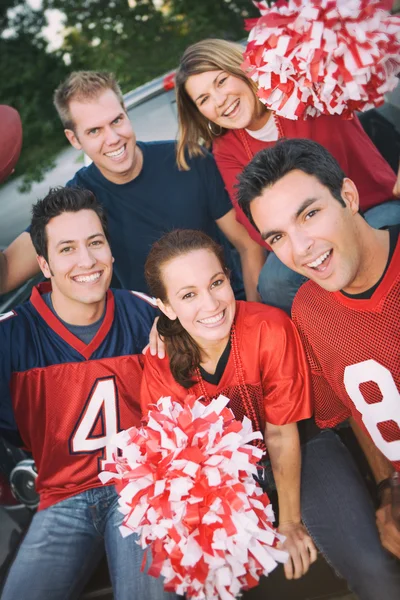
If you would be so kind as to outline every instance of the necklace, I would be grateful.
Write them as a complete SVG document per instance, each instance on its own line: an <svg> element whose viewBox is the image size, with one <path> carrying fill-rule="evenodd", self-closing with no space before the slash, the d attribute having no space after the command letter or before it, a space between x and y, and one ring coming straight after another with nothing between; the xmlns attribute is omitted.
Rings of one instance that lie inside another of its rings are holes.
<svg viewBox="0 0 400 600"><path fill-rule="evenodd" d="M239 136L244 147L249 161L253 160L254 154L251 149L249 144L247 134L243 128L238 131ZM273 111L272 115L271 115L275 123L276 127L278 131L278 140L284 137L283 127L281 121L277 115Z"/></svg>
<svg viewBox="0 0 400 600"><path fill-rule="evenodd" d="M233 356L235 373L237 378L240 397L244 408L245 415L251 420L254 430L258 430L262 432L262 425L261 420L255 409L254 405L249 393L245 380L243 367L239 351L235 326L233 323L231 330L230 338L231 340L231 349ZM212 401L207 391L202 377L199 368L196 366L195 373L201 393L207 402ZM259 447L265 451L266 447L263 439L254 442L257 447Z"/></svg>

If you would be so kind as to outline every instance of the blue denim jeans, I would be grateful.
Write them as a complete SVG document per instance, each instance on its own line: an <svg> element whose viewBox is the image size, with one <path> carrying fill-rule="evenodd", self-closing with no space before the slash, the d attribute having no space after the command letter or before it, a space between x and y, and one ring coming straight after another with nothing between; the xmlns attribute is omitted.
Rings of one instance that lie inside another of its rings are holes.
<svg viewBox="0 0 400 600"><path fill-rule="evenodd" d="M303 446L301 494L302 519L314 541L319 549L338 574L346 580L350 588L360 600L400 600L400 563L383 549L376 526L374 506L365 484L349 451L333 430L324 430Z"/></svg>
<svg viewBox="0 0 400 600"><path fill-rule="evenodd" d="M105 548L108 562L112 586L115 600L174 600L176 595L164 592L162 579L156 579L140 571L144 552L136 542L137 537L133 534L123 539L119 529L123 516L118 510L118 496L113 486L106 486L92 489L56 504L35 514L26 536L12 565L2 595L2 600L72 600L78 597Z"/></svg>
<svg viewBox="0 0 400 600"><path fill-rule="evenodd" d="M308 278L293 271L287 267L271 252L268 256L264 266L259 276L258 289L263 302L272 306L280 308L290 315L293 300L299 288ZM376 206L365 212L364 216L367 222L374 228L379 228L387 226L396 225L400 223L400 200L392 200Z"/></svg>

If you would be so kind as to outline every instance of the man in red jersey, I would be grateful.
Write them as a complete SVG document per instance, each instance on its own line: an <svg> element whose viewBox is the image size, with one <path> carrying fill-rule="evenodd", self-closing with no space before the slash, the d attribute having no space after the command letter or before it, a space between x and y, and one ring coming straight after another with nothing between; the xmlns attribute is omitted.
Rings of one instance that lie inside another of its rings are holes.
<svg viewBox="0 0 400 600"><path fill-rule="evenodd" d="M400 329L399 325L400 261L399 225L380 231L369 226L358 211L359 198L356 186L345 175L333 157L320 145L309 140L283 140L273 148L259 152L240 177L239 200L242 209L283 263L310 280L301 287L293 304L292 317L301 335L312 371L315 400L315 418L320 429L332 428L349 418L369 460L381 492L381 507L376 514L383 545L400 559L400 534L391 515L391 492L387 485L392 470L400 471ZM350 490L343 491L342 502L346 502Z"/></svg>

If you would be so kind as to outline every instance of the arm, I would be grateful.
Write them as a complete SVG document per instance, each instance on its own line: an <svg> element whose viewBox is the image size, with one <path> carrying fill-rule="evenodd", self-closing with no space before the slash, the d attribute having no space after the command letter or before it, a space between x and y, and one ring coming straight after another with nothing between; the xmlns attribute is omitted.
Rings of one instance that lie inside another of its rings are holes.
<svg viewBox="0 0 400 600"><path fill-rule="evenodd" d="M236 220L246 228L251 238L268 251L268 247L262 239L258 231L252 226L242 210L239 206L236 197L236 186L238 182L237 177L243 170L250 160L242 144L232 132L228 133L214 141L213 148L213 155L218 168L236 213Z"/></svg>
<svg viewBox="0 0 400 600"><path fill-rule="evenodd" d="M399 162L399 167L397 175L397 179L395 185L393 189L393 195L396 197L400 197L400 164Z"/></svg>
<svg viewBox="0 0 400 600"><path fill-rule="evenodd" d="M0 252L0 294L6 293L18 287L27 280L36 275L40 271L35 252L29 233L23 232L2 252Z"/></svg>
<svg viewBox="0 0 400 600"><path fill-rule="evenodd" d="M382 544L386 549L398 558L400 558L400 533L393 518L392 511L392 496L390 488L385 488L380 499L380 505L376 513L376 521ZM350 417L350 423L354 433L369 463L377 484L390 477L394 470L392 465L378 449L366 431L356 423L354 419Z"/></svg>
<svg viewBox="0 0 400 600"><path fill-rule="evenodd" d="M234 210L232 209L222 217L216 220L217 225L239 252L242 268L244 284L247 301L259 301L260 299L257 290L258 278L266 258L266 254L262 247L257 243L251 239L245 228L236 220Z"/></svg>
<svg viewBox="0 0 400 600"><path fill-rule="evenodd" d="M267 423L265 431L266 443L270 459L278 494L279 510L279 532L287 537L282 546L289 553L290 559L284 566L286 579L299 578L307 572L311 563L317 559L317 552L311 538L301 522L300 497L300 485L301 459L299 437L296 423L290 423L280 426Z"/></svg>
<svg viewBox="0 0 400 600"><path fill-rule="evenodd" d="M279 531L287 537L283 545L290 555L290 559L284 567L287 579L298 578L306 573L311 563L316 560L317 553L311 538L301 522L300 493L301 457L297 421L310 417L312 413L309 375L307 361L296 329L286 314L277 309L269 308L269 315L265 320L259 333L260 357L260 369L262 377L266 425L265 433L266 443L278 492L279 510Z"/></svg>
<svg viewBox="0 0 400 600"><path fill-rule="evenodd" d="M391 475L394 470L391 464L376 446L371 438L365 430L355 421L353 417L350 417L349 422L360 446L367 459L377 484Z"/></svg>

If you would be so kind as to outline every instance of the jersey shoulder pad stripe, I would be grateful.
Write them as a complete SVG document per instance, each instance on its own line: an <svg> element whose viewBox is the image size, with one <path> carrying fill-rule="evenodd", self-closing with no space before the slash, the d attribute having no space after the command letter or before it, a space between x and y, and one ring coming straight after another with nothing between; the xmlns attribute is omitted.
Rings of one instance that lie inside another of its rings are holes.
<svg viewBox="0 0 400 600"><path fill-rule="evenodd" d="M17 316L17 312L14 310L12 310L5 313L1 314L0 315L0 322L6 321L16 316Z"/></svg>
<svg viewBox="0 0 400 600"><path fill-rule="evenodd" d="M157 308L157 306L156 299L144 293L131 290L130 289L130 293L135 296L143 300L147 303L151 305L152 307Z"/></svg>

